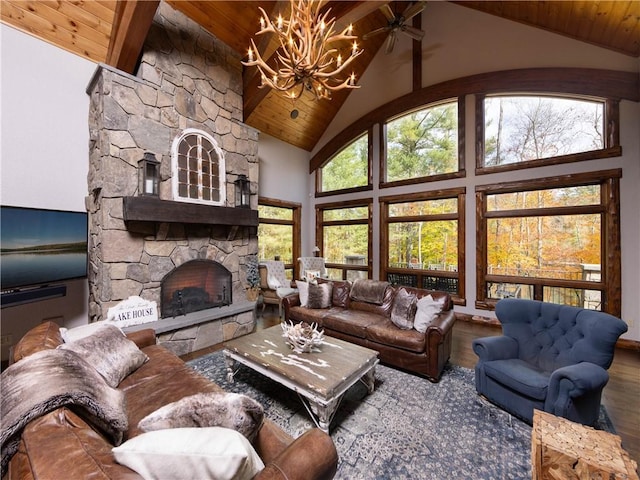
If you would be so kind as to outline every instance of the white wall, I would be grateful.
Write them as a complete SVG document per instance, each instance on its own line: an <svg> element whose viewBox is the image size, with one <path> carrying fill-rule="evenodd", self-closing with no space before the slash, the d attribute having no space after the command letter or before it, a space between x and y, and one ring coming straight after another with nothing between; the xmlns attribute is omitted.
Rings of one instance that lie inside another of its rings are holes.
<svg viewBox="0 0 640 480"><path fill-rule="evenodd" d="M95 68L95 64L2 24L0 28L0 59L1 63L0 92L0 109L2 115L0 123L0 176L1 180L0 203L8 205L77 211L85 211L84 199L87 194L88 148L88 114L89 98L84 91ZM1 312L1 335L12 335L15 342L30 328L45 319L52 318L67 326L87 323L88 288L86 280L75 280L67 283L67 297L4 308ZM2 360L8 359L8 349L2 346Z"/></svg>
<svg viewBox="0 0 640 480"><path fill-rule="evenodd" d="M265 134L260 134L258 149L258 155L260 163L259 196L298 203L302 204L302 220L313 214L310 198L309 189L307 183L309 164L309 152L298 148ZM302 256L311 256L314 243L314 229L303 228L301 242Z"/></svg>
<svg viewBox="0 0 640 480"><path fill-rule="evenodd" d="M426 33L423 43L423 86L433 85L444 81L485 72L536 67L568 67L595 68L640 72L640 63L637 59L544 31L489 15L447 2L429 2L423 13L422 24ZM640 177L640 103L621 101L621 131L622 157L561 165L485 176L476 180L474 172L474 100L470 96L467 100L466 139L467 174L465 178L432 183L425 186L409 186L380 190L377 185L378 164L374 163L374 191L312 200L312 208L316 203L410 192L416 188L440 189L463 186L467 187L466 224L466 307L456 306L456 311L476 315L493 316L492 312L475 309L475 214L474 188L476 184L492 184L506 181L616 168L622 168L621 191L622 275L622 316L629 325L629 331L624 337L640 341L640 214L640 191L637 187ZM323 145L349 125L372 110L411 91L411 41L401 38L391 55L379 52L359 82L363 87L352 92L312 153L316 153ZM315 223L314 209L310 208L311 215L304 218L304 230L313 231ZM374 200L374 239L379 233L378 202ZM373 273L377 277L380 263L379 252L373 251ZM310 193L314 190L314 177L310 174L308 182ZM374 159L378 158L378 142L374 141Z"/></svg>

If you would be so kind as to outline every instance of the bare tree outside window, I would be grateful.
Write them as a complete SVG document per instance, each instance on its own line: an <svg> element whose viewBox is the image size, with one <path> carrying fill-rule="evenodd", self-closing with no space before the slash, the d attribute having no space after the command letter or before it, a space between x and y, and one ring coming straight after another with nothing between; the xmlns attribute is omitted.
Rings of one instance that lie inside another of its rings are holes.
<svg viewBox="0 0 640 480"><path fill-rule="evenodd" d="M604 148L604 127L603 122L604 102L588 100L538 96L502 96L498 97L488 97L484 99L485 138L484 167L518 163L602 149Z"/></svg>

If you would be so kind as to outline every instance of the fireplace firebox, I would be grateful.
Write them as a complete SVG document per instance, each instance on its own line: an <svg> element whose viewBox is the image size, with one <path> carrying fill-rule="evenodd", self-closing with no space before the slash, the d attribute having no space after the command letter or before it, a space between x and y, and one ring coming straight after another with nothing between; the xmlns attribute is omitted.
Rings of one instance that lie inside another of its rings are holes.
<svg viewBox="0 0 640 480"><path fill-rule="evenodd" d="M168 273L161 282L161 304L160 309L162 318L175 317L202 310L228 305L232 304L232 274L228 269L218 262L210 260L195 259L187 262Z"/></svg>

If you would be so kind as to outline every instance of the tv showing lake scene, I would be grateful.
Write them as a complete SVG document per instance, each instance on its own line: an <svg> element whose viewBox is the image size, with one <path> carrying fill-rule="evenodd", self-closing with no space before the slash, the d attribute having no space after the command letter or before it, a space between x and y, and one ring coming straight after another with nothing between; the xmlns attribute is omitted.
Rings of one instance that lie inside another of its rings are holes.
<svg viewBox="0 0 640 480"><path fill-rule="evenodd" d="M0 289L5 292L24 287L43 285L87 276L87 213L5 206L1 206L0 214Z"/></svg>

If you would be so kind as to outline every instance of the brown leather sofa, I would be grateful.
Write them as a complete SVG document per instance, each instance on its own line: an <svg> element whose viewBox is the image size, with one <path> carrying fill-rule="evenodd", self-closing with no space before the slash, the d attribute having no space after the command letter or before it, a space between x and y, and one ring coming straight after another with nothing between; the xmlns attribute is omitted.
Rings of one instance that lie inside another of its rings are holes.
<svg viewBox="0 0 640 480"><path fill-rule="evenodd" d="M381 362L405 370L425 376L432 382L438 382L451 353L452 331L455 320L452 300L447 292L387 285L381 305L353 299L350 294L351 283L342 281L331 281L333 285L331 307L323 309L314 309L301 306L299 294L289 295L283 299L284 314L285 321L315 323L324 330L326 335L354 343L378 351ZM391 313L396 295L400 288L416 295L418 299L430 294L434 300L442 300L442 308L424 334L412 329L407 330L401 329L391 321Z"/></svg>
<svg viewBox="0 0 640 480"><path fill-rule="evenodd" d="M18 452L11 459L5 480L54 479L107 479L130 480L142 478L134 471L116 462L111 450L113 446L106 437L94 429L68 407L62 407L31 421L24 429ZM154 331L149 329L127 334L149 358L147 362L124 379L118 387L125 395L129 428L125 435L125 441L142 433L137 429L138 422L147 415L162 406L187 396L202 392L221 392L221 388L187 366L180 358L157 344ZM329 479L334 477L338 459L336 449L330 437L317 428L309 430L295 440L266 418L253 445L266 466L254 479ZM15 347L12 360L16 362L37 351L55 348L63 342L59 327L55 323L47 322L36 327L26 334Z"/></svg>

